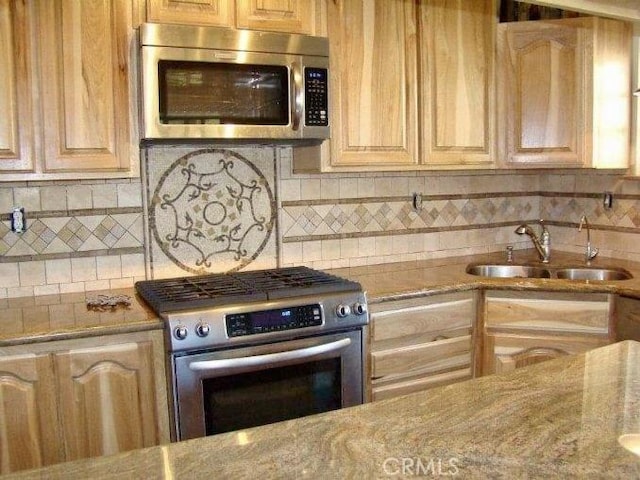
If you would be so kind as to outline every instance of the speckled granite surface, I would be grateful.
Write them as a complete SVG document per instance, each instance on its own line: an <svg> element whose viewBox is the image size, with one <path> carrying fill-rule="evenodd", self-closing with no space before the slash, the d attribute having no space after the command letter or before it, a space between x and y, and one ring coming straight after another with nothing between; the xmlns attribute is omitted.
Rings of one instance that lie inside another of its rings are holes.
<svg viewBox="0 0 640 480"><path fill-rule="evenodd" d="M592 266L610 266L627 268L634 276L632 280L601 282L573 281L554 279L512 279L479 277L465 273L465 267L471 262L504 263L504 253L449 258L426 261L385 264L332 270L331 273L361 282L371 303L406 297L469 290L480 288L523 290L544 290L578 292L603 292L616 293L640 299L640 264L623 260L597 258ZM18 344L163 328L163 324L135 293L134 288L112 291L64 294L39 297L27 297L0 300L0 347ZM125 295L131 297L131 305L128 309L118 308L112 311L97 312L86 309L86 299L99 294L112 295ZM554 252L551 265L555 267L571 265L584 265L582 255ZM514 261L518 264L542 265L536 260L535 251L517 251Z"/></svg>
<svg viewBox="0 0 640 480"><path fill-rule="evenodd" d="M8 475L7 479L151 478L158 479L230 478L366 478L431 477L441 474L461 478L640 478L640 459L620 445L618 439L623 434L640 433L640 343L628 341L615 344L579 355L546 362L507 374L494 375L375 403L271 425L112 456L57 465L44 469Z"/></svg>

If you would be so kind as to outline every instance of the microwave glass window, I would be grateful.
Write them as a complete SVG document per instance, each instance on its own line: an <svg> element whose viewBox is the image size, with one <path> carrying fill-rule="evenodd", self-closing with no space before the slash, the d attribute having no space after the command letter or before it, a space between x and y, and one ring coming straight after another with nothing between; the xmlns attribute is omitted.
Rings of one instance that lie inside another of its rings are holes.
<svg viewBox="0 0 640 480"><path fill-rule="evenodd" d="M251 65L207 62L159 61L159 74L160 122L164 124L220 124L243 125L289 125L289 75L287 67L268 65Z"/></svg>
<svg viewBox="0 0 640 480"><path fill-rule="evenodd" d="M206 431L206 435L210 435L252 427L328 411L339 409L342 403L341 362L339 357L300 364L220 377L202 379Z"/></svg>

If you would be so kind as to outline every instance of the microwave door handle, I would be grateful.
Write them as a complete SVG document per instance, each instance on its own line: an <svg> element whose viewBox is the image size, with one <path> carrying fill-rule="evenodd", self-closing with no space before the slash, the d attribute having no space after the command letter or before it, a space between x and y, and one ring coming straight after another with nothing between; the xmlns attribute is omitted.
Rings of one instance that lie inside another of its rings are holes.
<svg viewBox="0 0 640 480"><path fill-rule="evenodd" d="M299 130L302 118L303 104L303 84L302 65L298 63L293 63L290 74L291 78L291 99L292 129L295 131Z"/></svg>
<svg viewBox="0 0 640 480"><path fill-rule="evenodd" d="M333 342L300 349L269 354L236 358L204 361L196 361L189 364L189 370L203 372L201 371L211 372L223 370L227 371L238 369L246 369L247 367L268 366L277 366L278 364L317 356L326 353L338 351L348 347L351 343L351 339L345 338Z"/></svg>

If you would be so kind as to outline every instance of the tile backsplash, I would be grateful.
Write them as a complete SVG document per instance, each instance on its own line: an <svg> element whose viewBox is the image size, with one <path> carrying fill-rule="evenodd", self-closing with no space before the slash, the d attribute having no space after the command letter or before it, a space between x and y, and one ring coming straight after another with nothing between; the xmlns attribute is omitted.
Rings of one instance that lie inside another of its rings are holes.
<svg viewBox="0 0 640 480"><path fill-rule="evenodd" d="M305 264L318 269L443 257L503 250L509 243L517 249L530 248L530 241L513 233L517 223L545 218L552 236L552 249L577 252L584 251L585 233L576 231L581 214L589 216L592 243L605 255L640 261L640 183L613 172L579 171L517 171L294 174L290 147L247 147L226 149L205 145L186 146L152 146L143 151L143 179L127 180L0 183L0 297L28 296L131 286L136 280L217 271L264 268ZM26 209L27 231L19 235L10 230L9 214L17 205ZM614 194L613 209L604 209L601 197L606 190ZM414 192L423 200L417 209L413 204Z"/></svg>

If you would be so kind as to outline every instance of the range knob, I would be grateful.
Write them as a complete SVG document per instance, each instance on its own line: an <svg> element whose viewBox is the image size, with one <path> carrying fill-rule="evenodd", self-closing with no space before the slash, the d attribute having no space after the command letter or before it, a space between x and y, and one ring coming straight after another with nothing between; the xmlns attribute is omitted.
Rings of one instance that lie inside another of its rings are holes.
<svg viewBox="0 0 640 480"><path fill-rule="evenodd" d="M195 328L196 334L200 337L205 337L209 335L210 331L210 325L206 323L201 322L196 325L196 330Z"/></svg>
<svg viewBox="0 0 640 480"><path fill-rule="evenodd" d="M346 305L341 304L336 307L336 313L338 317L343 318L350 314L351 312L351 308L347 305Z"/></svg>
<svg viewBox="0 0 640 480"><path fill-rule="evenodd" d="M179 325L175 327L174 332L173 332L176 339L180 340L184 340L188 335L188 330L186 326L182 325Z"/></svg>
<svg viewBox="0 0 640 480"><path fill-rule="evenodd" d="M366 303L362 303L358 302L353 305L353 312L358 315L362 315L366 313L367 311L367 307Z"/></svg>

